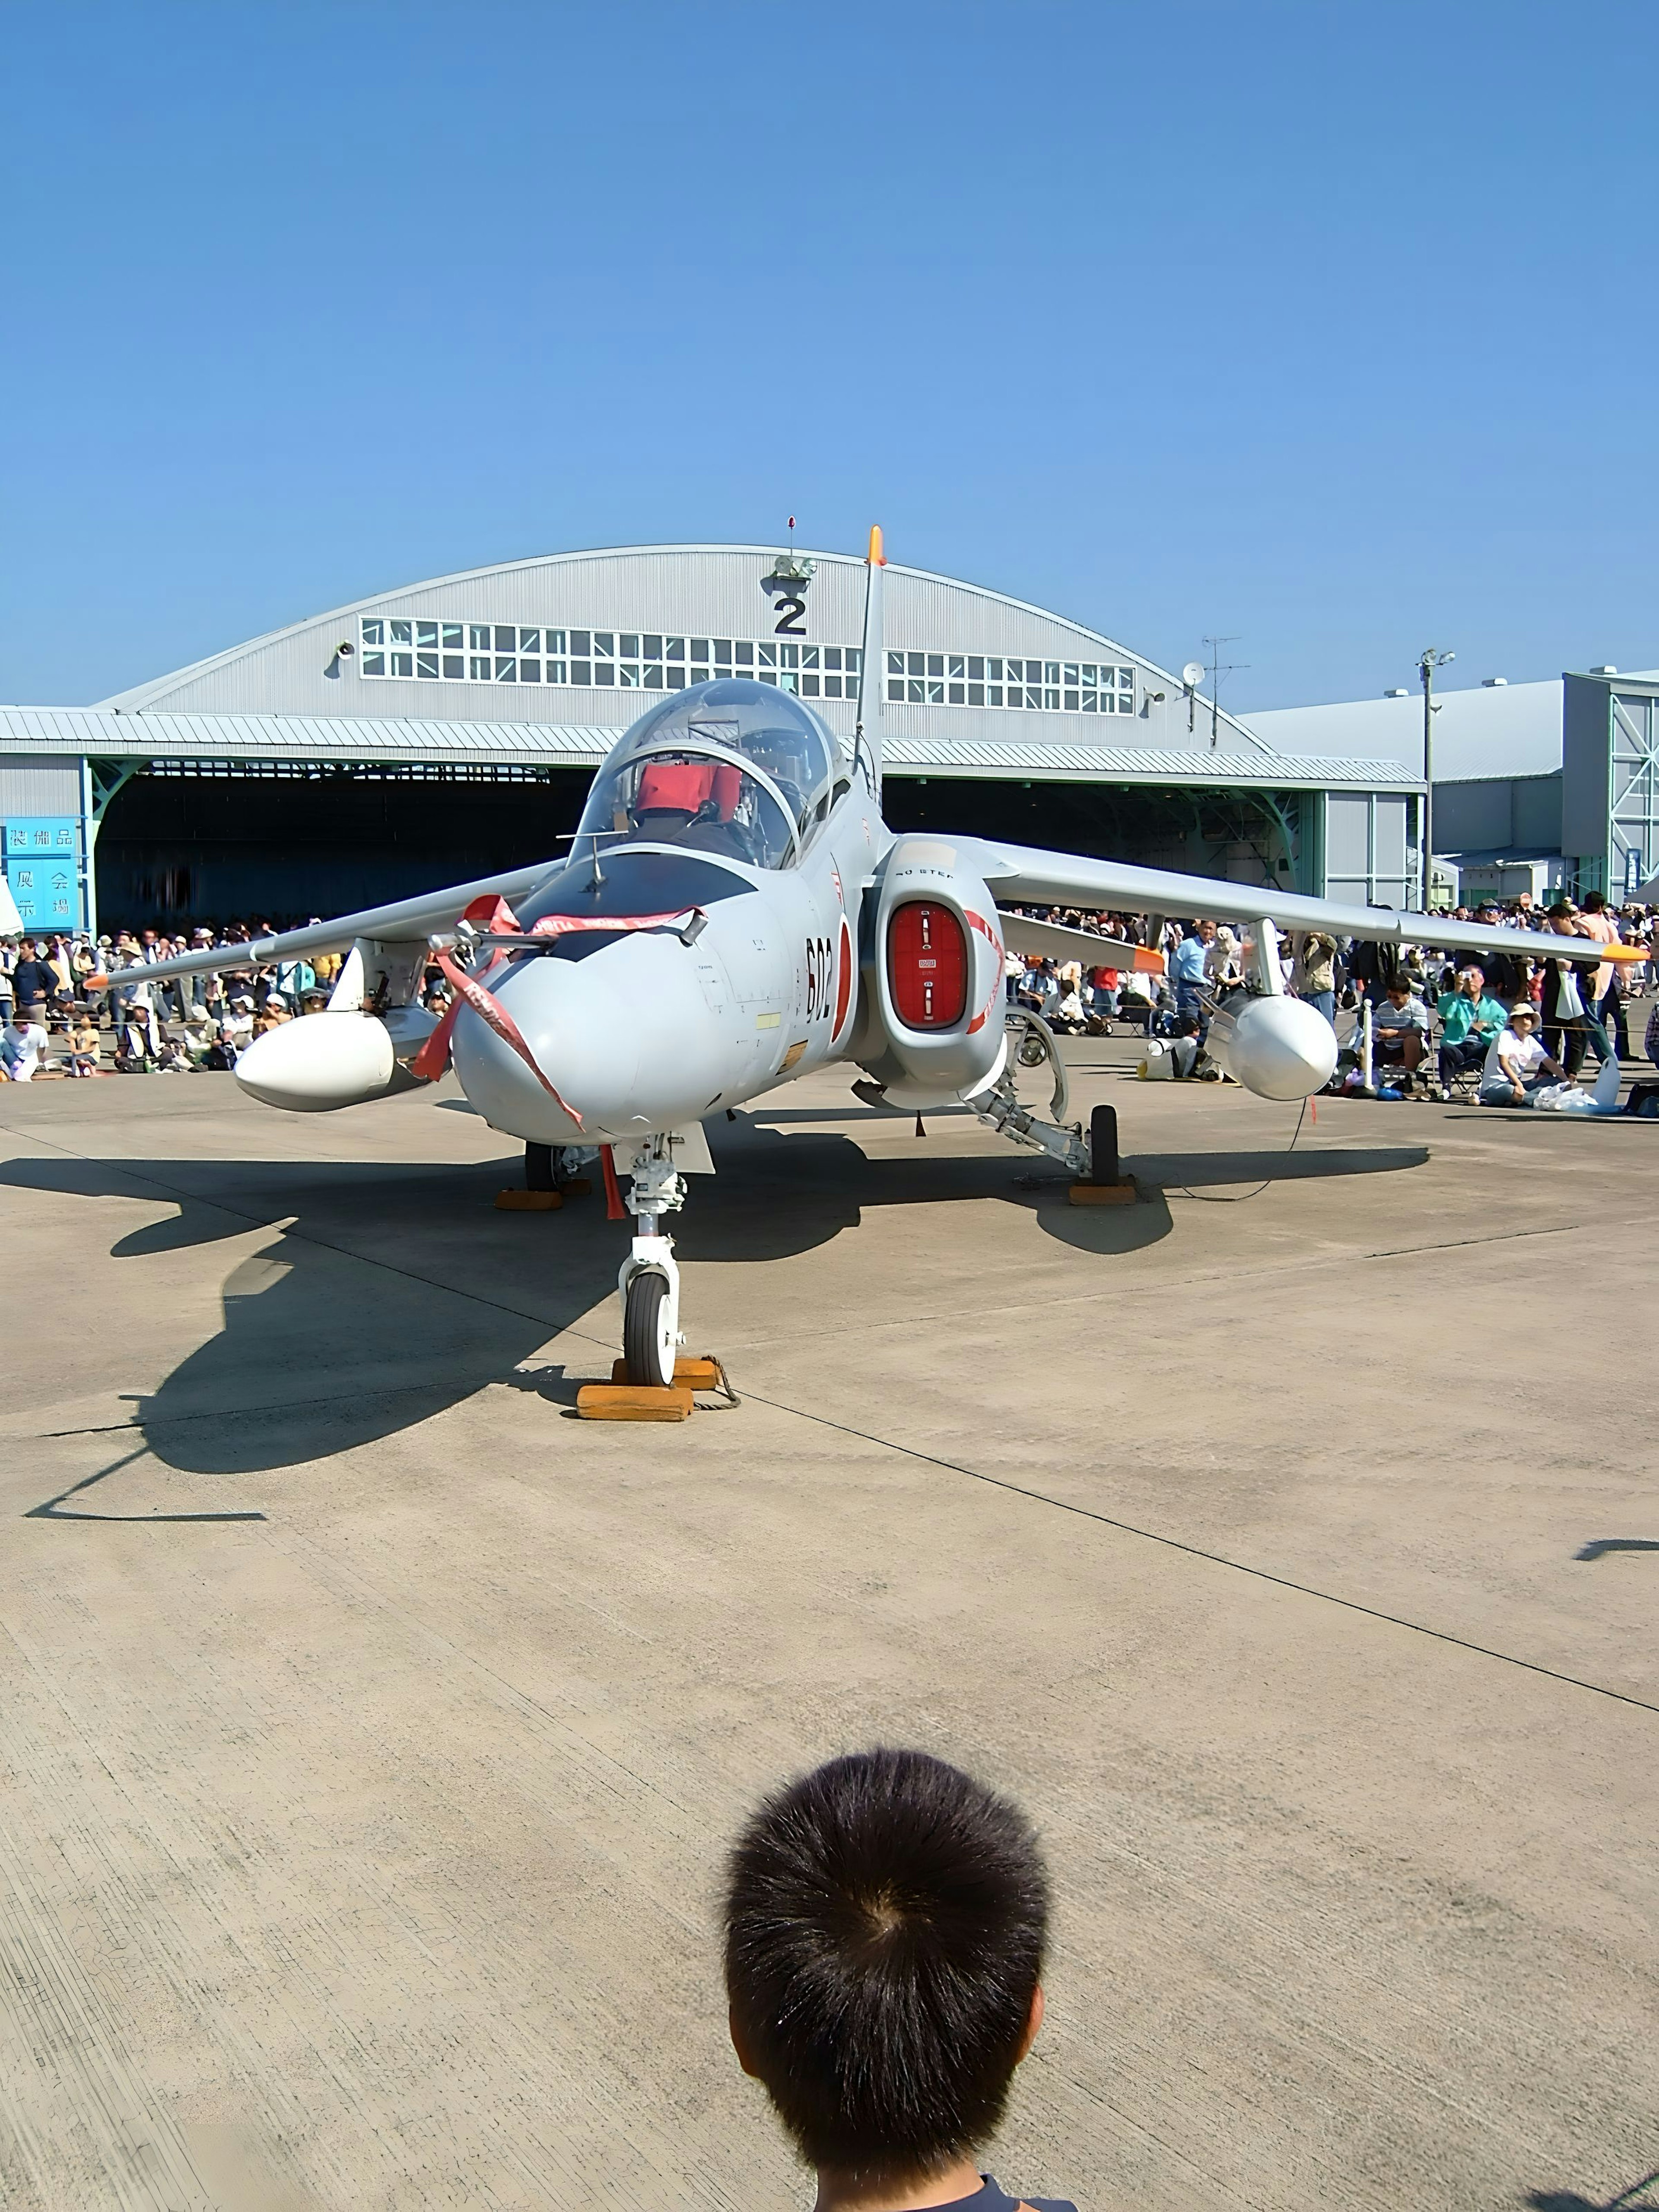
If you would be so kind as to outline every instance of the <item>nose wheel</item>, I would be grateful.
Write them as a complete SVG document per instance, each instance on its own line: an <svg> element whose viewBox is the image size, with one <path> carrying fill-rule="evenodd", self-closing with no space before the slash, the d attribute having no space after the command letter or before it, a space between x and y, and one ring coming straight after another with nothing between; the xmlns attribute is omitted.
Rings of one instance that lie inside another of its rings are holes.
<svg viewBox="0 0 1659 2212"><path fill-rule="evenodd" d="M636 1387L666 1388L673 1380L678 1346L669 1285L663 1275L652 1269L634 1273L628 1281L624 1296L623 1348L629 1383Z"/></svg>

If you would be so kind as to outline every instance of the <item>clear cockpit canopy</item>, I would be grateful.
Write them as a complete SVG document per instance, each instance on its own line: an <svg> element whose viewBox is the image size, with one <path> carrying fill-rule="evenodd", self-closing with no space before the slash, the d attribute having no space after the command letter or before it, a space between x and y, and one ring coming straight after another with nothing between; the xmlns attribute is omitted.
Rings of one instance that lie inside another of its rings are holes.
<svg viewBox="0 0 1659 2212"><path fill-rule="evenodd" d="M595 779L578 833L576 852L607 849L622 842L668 843L776 869L786 865L830 792L838 755L836 741L819 718L792 695L746 679L719 678L665 700L635 723Z"/></svg>

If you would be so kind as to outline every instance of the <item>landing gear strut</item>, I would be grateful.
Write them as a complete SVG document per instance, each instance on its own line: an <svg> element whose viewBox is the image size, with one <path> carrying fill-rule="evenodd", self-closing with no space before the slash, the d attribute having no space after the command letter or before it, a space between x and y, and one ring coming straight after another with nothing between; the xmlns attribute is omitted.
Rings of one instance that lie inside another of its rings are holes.
<svg viewBox="0 0 1659 2212"><path fill-rule="evenodd" d="M1069 1083L1052 1030L1035 1013L1022 1008L1008 1010L1006 1023L1011 1049L997 1083L968 1102L981 1121L1016 1144L1048 1155L1083 1180L1091 1174L1090 1148L1079 1125L1065 1122L1069 1103ZM1045 1120L1021 1103L1016 1092L1014 1061L1029 1067L1040 1065L1046 1058L1054 1073L1050 1109L1052 1120Z"/></svg>
<svg viewBox="0 0 1659 2212"><path fill-rule="evenodd" d="M678 1328L679 1274L672 1238L659 1227L663 1214L679 1210L685 1200L685 1182L672 1166L671 1140L665 1134L646 1139L630 1164L632 1188L629 1204L635 1218L635 1234L618 1279L623 1309L623 1347L628 1383L636 1387L665 1388L673 1382L676 1357L682 1340Z"/></svg>

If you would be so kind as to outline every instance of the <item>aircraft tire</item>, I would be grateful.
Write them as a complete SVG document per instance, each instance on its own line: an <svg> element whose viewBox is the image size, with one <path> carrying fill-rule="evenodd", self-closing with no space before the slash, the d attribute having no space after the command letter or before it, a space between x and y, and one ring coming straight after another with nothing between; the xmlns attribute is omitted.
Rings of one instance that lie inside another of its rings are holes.
<svg viewBox="0 0 1659 2212"><path fill-rule="evenodd" d="M1095 1106L1091 1115L1091 1182L1097 1184L1119 1182L1121 1178L1117 1120L1115 1107L1103 1103Z"/></svg>
<svg viewBox="0 0 1659 2212"><path fill-rule="evenodd" d="M661 1311L668 1287L662 1275L647 1269L634 1275L628 1283L624 1310L624 1355L629 1384L638 1387L664 1387L672 1381L674 1359L672 1345L665 1345Z"/></svg>
<svg viewBox="0 0 1659 2212"><path fill-rule="evenodd" d="M526 1188L532 1191L552 1191L557 1188L557 1178L553 1149L550 1146L527 1141L525 1146Z"/></svg>

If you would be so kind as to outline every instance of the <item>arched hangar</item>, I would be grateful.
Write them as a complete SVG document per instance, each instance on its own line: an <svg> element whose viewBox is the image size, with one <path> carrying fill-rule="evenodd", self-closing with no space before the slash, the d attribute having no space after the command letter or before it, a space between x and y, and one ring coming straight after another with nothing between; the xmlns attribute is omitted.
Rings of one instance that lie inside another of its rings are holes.
<svg viewBox="0 0 1659 2212"><path fill-rule="evenodd" d="M690 544L562 553L459 573L380 593L247 641L88 707L0 709L0 793L8 875L30 922L61 924L94 897L106 922L290 916L366 904L552 854L575 823L592 770L651 696L729 670L799 693L850 735L858 690L865 569L857 556ZM888 815L896 826L946 826L1316 891L1406 902L1419 780L1397 762L1287 757L1144 656L1097 630L982 586L896 564L888 569L883 694L888 734Z"/></svg>

